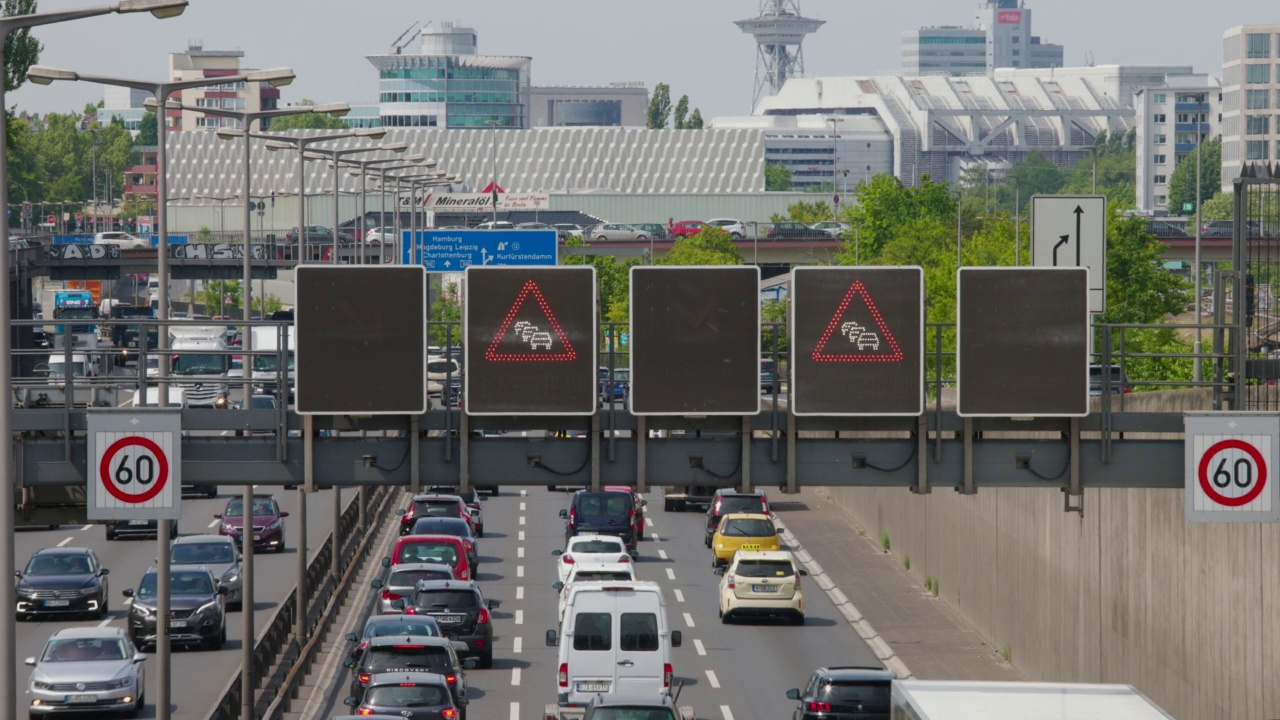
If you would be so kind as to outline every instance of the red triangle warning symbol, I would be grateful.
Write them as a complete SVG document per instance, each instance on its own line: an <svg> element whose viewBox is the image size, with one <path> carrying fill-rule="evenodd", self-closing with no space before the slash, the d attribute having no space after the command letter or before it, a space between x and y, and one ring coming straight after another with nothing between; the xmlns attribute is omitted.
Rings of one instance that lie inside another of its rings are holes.
<svg viewBox="0 0 1280 720"><path fill-rule="evenodd" d="M815 347L811 357L815 362L866 363L895 363L904 360L904 354L880 312L861 281L855 281L848 290ZM828 345L832 342L836 343L840 350L828 351ZM861 301L861 308L854 304L855 298ZM854 312L849 312L852 304Z"/></svg>
<svg viewBox="0 0 1280 720"><path fill-rule="evenodd" d="M485 359L494 362L571 362L577 358L576 352L541 291L533 280L527 280L505 317L485 354ZM534 303L525 309L526 303L532 296Z"/></svg>

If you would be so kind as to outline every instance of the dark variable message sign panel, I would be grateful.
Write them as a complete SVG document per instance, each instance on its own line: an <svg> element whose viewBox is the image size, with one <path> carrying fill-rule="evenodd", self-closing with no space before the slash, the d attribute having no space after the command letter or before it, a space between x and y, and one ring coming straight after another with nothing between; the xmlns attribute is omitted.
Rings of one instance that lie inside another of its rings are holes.
<svg viewBox="0 0 1280 720"><path fill-rule="evenodd" d="M957 308L958 415L967 416L1035 417L1086 416L1089 411L1089 293L1087 268L971 268L959 269Z"/></svg>
<svg viewBox="0 0 1280 720"><path fill-rule="evenodd" d="M421 266L347 266L309 265L296 268L296 411L301 414L421 414L427 410L427 395L425 374L426 346L426 274Z"/></svg>
<svg viewBox="0 0 1280 720"><path fill-rule="evenodd" d="M472 265L466 271L464 308L465 362L465 411L471 415L592 415L598 407L596 345L597 304L595 268L591 266L547 267L484 267Z"/></svg>
<svg viewBox="0 0 1280 720"><path fill-rule="evenodd" d="M792 352L790 401L795 415L850 416L920 415L924 409L923 336L924 318L924 275L921 267L814 267L794 269L791 282L791 342Z"/></svg>
<svg viewBox="0 0 1280 720"><path fill-rule="evenodd" d="M754 415L760 412L760 366L759 269L753 266L687 267L634 266L631 270L631 370L630 411L636 415Z"/></svg>

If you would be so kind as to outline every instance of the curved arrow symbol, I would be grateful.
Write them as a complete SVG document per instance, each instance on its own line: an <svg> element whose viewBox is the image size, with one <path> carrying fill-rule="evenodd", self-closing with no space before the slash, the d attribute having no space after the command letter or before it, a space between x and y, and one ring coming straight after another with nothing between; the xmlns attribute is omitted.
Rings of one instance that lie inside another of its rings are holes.
<svg viewBox="0 0 1280 720"><path fill-rule="evenodd" d="M1069 235L1061 235L1059 242L1054 245L1053 250L1053 266L1058 267L1058 250L1069 241Z"/></svg>

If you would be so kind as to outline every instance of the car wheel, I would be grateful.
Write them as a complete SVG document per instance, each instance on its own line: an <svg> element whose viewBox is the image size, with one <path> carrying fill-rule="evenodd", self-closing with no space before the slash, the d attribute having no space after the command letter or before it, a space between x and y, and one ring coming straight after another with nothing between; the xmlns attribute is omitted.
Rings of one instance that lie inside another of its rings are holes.
<svg viewBox="0 0 1280 720"><path fill-rule="evenodd" d="M728 625L733 623L733 616L729 613L721 613L721 618L722 624Z"/></svg>
<svg viewBox="0 0 1280 720"><path fill-rule="evenodd" d="M735 232L731 234L731 238L735 240L739 240L743 239L744 236L740 233Z"/></svg>
<svg viewBox="0 0 1280 720"><path fill-rule="evenodd" d="M109 527L106 531L106 541L113 541L117 540L117 536L114 530Z"/></svg>
<svg viewBox="0 0 1280 720"><path fill-rule="evenodd" d="M805 625L805 615L802 613L798 613L793 619L793 624L799 626Z"/></svg>
<svg viewBox="0 0 1280 720"><path fill-rule="evenodd" d="M557 487L553 484L548 484L546 487L549 492L555 492Z"/></svg>
<svg viewBox="0 0 1280 720"><path fill-rule="evenodd" d="M490 494L491 497L496 497L500 494L499 491L499 486L496 485L492 487Z"/></svg>
<svg viewBox="0 0 1280 720"><path fill-rule="evenodd" d="M482 538L484 537L484 532L483 525L479 526L478 525L477 531L476 533L477 537Z"/></svg>
<svg viewBox="0 0 1280 720"><path fill-rule="evenodd" d="M673 512L675 505L674 501L670 500L664 500L664 512Z"/></svg>
<svg viewBox="0 0 1280 720"><path fill-rule="evenodd" d="M139 683L137 688L138 692L138 696L134 703L133 707L128 714L129 717L138 717L145 705L145 687L143 687L142 683Z"/></svg>
<svg viewBox="0 0 1280 720"><path fill-rule="evenodd" d="M209 647L213 650L218 650L222 648L226 641L226 632L225 621L218 636L209 641Z"/></svg>
<svg viewBox="0 0 1280 720"><path fill-rule="evenodd" d="M704 538L704 544L706 548L710 549L711 547L711 540L710 536L708 536Z"/></svg>
<svg viewBox="0 0 1280 720"><path fill-rule="evenodd" d="M280 554L285 553L286 545L282 537L281 543L277 547L275 551L276 554Z"/></svg>
<svg viewBox="0 0 1280 720"><path fill-rule="evenodd" d="M493 655L492 650L489 650L480 657L479 667L482 669L491 669L493 665Z"/></svg>
<svg viewBox="0 0 1280 720"><path fill-rule="evenodd" d="M649 240L648 236L641 234L636 237L636 240L642 242Z"/></svg>
<svg viewBox="0 0 1280 720"><path fill-rule="evenodd" d="M206 497L212 499L218 497L218 488L215 484L215 486L209 486L206 492Z"/></svg>

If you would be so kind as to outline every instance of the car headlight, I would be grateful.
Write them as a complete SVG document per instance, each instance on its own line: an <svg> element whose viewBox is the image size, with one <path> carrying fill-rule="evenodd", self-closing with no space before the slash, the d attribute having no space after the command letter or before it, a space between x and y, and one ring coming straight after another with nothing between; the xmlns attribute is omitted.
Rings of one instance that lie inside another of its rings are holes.
<svg viewBox="0 0 1280 720"><path fill-rule="evenodd" d="M226 408L228 405L228 398L225 394L223 395L219 395L215 402L215 408L222 409Z"/></svg>
<svg viewBox="0 0 1280 720"><path fill-rule="evenodd" d="M34 589L27 587L19 587L17 590L18 594L24 596L33 596L37 593Z"/></svg>
<svg viewBox="0 0 1280 720"><path fill-rule="evenodd" d="M197 608L196 614L202 615L206 613L215 610L218 606L217 598L204 604Z"/></svg>
<svg viewBox="0 0 1280 720"><path fill-rule="evenodd" d="M227 522L224 522L222 526L223 532L232 533L238 533L242 529Z"/></svg>
<svg viewBox="0 0 1280 720"><path fill-rule="evenodd" d="M79 594L83 596L86 595L90 595L98 593L100 591L100 587L96 585L84 587L79 590Z"/></svg>
<svg viewBox="0 0 1280 720"><path fill-rule="evenodd" d="M107 689L118 689L128 687L134 683L134 679L130 677L124 677L112 681L107 685Z"/></svg>
<svg viewBox="0 0 1280 720"><path fill-rule="evenodd" d="M279 529L281 525L281 518L277 518L266 526L266 530L272 530Z"/></svg>
<svg viewBox="0 0 1280 720"><path fill-rule="evenodd" d="M33 680L31 684L33 689L45 691L49 691L53 689L52 683L45 682L41 681L37 681Z"/></svg>
<svg viewBox="0 0 1280 720"><path fill-rule="evenodd" d="M152 608L137 602L133 602L130 609L144 617L150 617L155 614L155 610Z"/></svg>
<svg viewBox="0 0 1280 720"><path fill-rule="evenodd" d="M223 584L231 584L237 582L239 579L239 573L234 568L223 575L222 580Z"/></svg>

